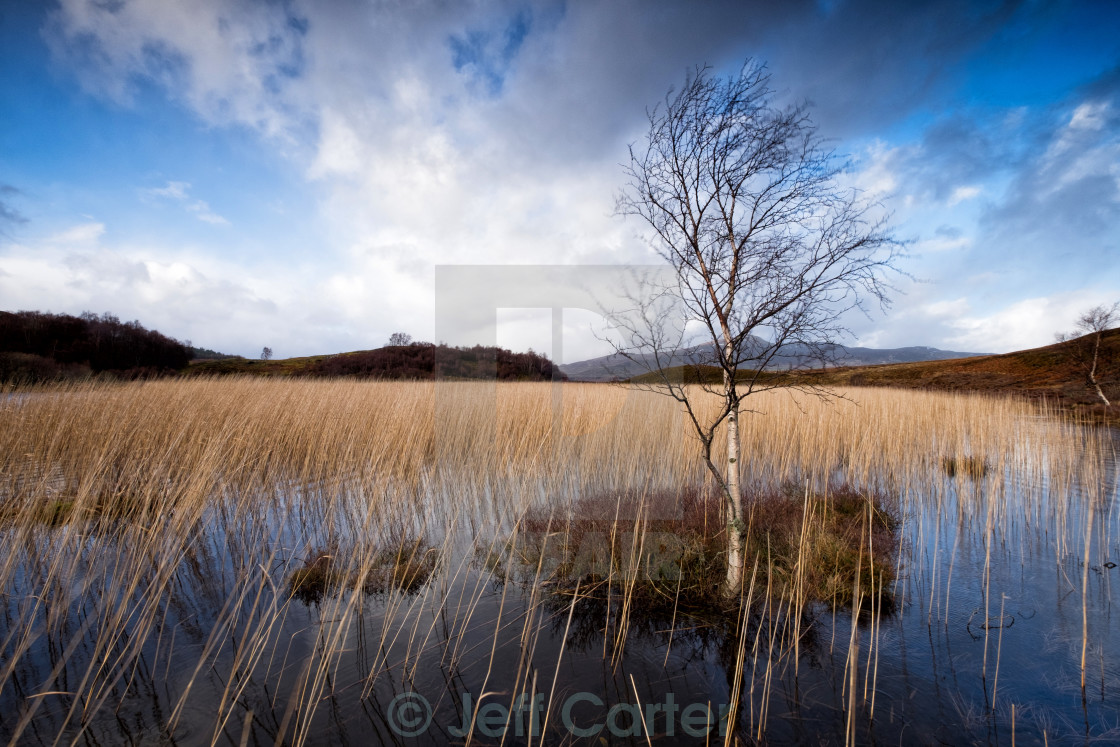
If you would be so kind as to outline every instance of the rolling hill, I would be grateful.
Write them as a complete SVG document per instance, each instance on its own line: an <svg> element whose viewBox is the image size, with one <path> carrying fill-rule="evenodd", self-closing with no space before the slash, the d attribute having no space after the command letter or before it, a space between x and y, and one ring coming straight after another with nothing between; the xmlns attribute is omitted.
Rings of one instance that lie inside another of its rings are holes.
<svg viewBox="0 0 1120 747"><path fill-rule="evenodd" d="M1090 342L1088 336L1042 347L998 355L985 355L939 360L916 361L763 374L769 382L821 386L878 386L992 393L1007 393L1036 398L1046 398L1063 407L1096 411L1105 410L1088 383L1085 370L1078 365L1074 355L1076 347ZM1102 337L1098 377L1105 394L1113 403L1108 418L1115 419L1120 406L1120 328L1104 332ZM718 381L719 369L705 366L681 366L669 372L674 379ZM656 382L656 376L647 374L631 379L639 384Z"/></svg>
<svg viewBox="0 0 1120 747"><path fill-rule="evenodd" d="M0 313L0 383L31 383L104 376L112 378L144 378L173 375L208 376L233 375L351 377L385 379L432 379L437 375L456 379L485 378L528 381L591 381L629 380L638 383L656 383L658 376L648 373L648 360L636 362L616 354L556 367L546 356L489 347L452 347L422 343L337 354L275 360L253 360L192 348L134 322L123 323L109 314L75 317L36 312ZM998 355L952 352L928 347L881 349L835 346L827 357L842 365L809 368L804 350L791 345L762 376L770 384L817 386L880 386L1013 394L1048 399L1064 407L1084 410L1120 422L1120 328L1103 333L1097 377L1105 394L1115 404L1107 409L1100 403L1074 353L1088 344L1089 336L1037 348ZM675 381L719 381L719 369L704 364L711 359L711 347L702 345L678 351L668 373ZM196 349L208 358L187 361Z"/></svg>
<svg viewBox="0 0 1120 747"><path fill-rule="evenodd" d="M552 381L555 366L547 357L532 352L517 353L501 348L478 346L468 348L424 343L413 343L408 345L383 347L371 350L274 360L253 360L242 358L195 361L183 373L190 376L208 375L212 376L231 375L349 377L383 379L434 379L438 370L439 376L453 379L494 378L504 381Z"/></svg>

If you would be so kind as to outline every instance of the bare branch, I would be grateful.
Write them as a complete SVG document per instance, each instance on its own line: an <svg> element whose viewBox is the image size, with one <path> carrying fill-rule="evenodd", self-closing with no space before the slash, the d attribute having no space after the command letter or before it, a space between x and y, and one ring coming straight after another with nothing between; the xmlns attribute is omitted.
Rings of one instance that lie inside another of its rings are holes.
<svg viewBox="0 0 1120 747"><path fill-rule="evenodd" d="M842 166L820 138L804 106L776 107L766 66L748 59L738 75L720 79L705 66L692 71L679 91L670 90L662 104L647 113L649 125L645 140L630 147L626 184L616 203L618 213L638 217L650 230L651 243L675 273L675 288L653 288L625 325L629 349L618 351L649 368L648 386L681 402L702 446L705 462L724 492L731 537L728 586L734 588L735 539L742 527L738 419L745 396L796 382L773 375L775 368L827 363L840 349L836 341L846 334L842 315L872 300L885 307L893 290L886 278L901 257L901 243L893 237L887 219L875 217L879 207L837 184ZM708 351L707 362L719 372L722 382L689 384L686 376L668 372L669 365L695 364L698 350ZM717 468L710 452L718 428L727 429L727 460ZM699 327L704 345L682 350L684 330ZM719 404L700 406L700 398L714 394ZM671 294L680 304L679 308L661 302Z"/></svg>
<svg viewBox="0 0 1120 747"><path fill-rule="evenodd" d="M1089 309L1079 316L1075 323L1076 332L1060 332L1055 336L1058 343L1068 343L1067 349L1071 358L1086 374L1086 382L1106 407L1111 405L1099 381L1099 373L1102 361L1101 341L1103 333L1120 323L1120 301L1109 306L1102 304Z"/></svg>

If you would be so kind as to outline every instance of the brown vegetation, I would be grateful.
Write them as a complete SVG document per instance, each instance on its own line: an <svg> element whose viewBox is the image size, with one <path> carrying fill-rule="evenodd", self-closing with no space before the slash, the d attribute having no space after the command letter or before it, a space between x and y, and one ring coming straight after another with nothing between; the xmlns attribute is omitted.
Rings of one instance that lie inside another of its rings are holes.
<svg viewBox="0 0 1120 747"><path fill-rule="evenodd" d="M1084 375L1072 361L1070 353L1073 340L1037 348L1005 354L938 361L844 368L805 374L810 381L836 386L854 385L1015 394L1035 398L1047 398L1071 406L1092 405L1096 397L1086 382ZM1120 393L1120 328L1104 333L1101 344L1111 363L1103 373L1107 388Z"/></svg>
<svg viewBox="0 0 1120 747"><path fill-rule="evenodd" d="M711 611L726 608L722 585L726 576L727 546L721 496L710 489L691 487L682 490L647 493L624 491L581 497L567 506L531 508L499 555L486 559L491 568L503 569L512 557L531 578L544 581L551 593L572 594L577 587L588 598L625 594L645 611ZM781 486L757 487L743 496L749 518L745 534L747 566L755 566L760 588L768 590L771 599L800 606L820 602L833 607L853 605L852 587L858 586L862 597L889 609L898 549L896 506L887 496L858 490L849 485L827 486L817 493L788 482ZM737 615L738 601L726 609Z"/></svg>
<svg viewBox="0 0 1120 747"><path fill-rule="evenodd" d="M552 381L554 376L565 378L547 357L533 352L517 353L501 348L478 346L468 348L424 343L412 343L407 345L389 346L373 350L277 360L222 359L195 362L185 373L194 376L237 375L327 377L344 377L386 380L430 380L437 377L447 379L496 379L502 381Z"/></svg>
<svg viewBox="0 0 1120 747"><path fill-rule="evenodd" d="M339 548L314 552L298 567L293 570L287 580L288 594L308 604L319 603L328 595L345 592L348 588L358 588L368 594L383 593L395 589L408 593L414 593L420 590L435 571L439 550L419 537L402 540L377 552L368 566L356 573L347 571L347 565Z"/></svg>
<svg viewBox="0 0 1120 747"><path fill-rule="evenodd" d="M499 578L514 565L506 546L512 532L528 538L558 502L570 501L552 519L616 537L616 544L673 558L675 534L701 548L714 525L697 451L671 399L622 387L564 384L559 403L552 385L235 378L72 385L0 397L0 600L7 625L0 634L0 706L13 715L0 723L2 738L74 741L100 719L128 718L133 682L161 698L161 733L174 736L187 709L201 720L190 726L236 742L245 710L281 703L271 739L300 745L311 738L315 714L336 686L370 693L379 678L413 676L425 653L441 647L450 670L461 665L465 632L494 621L471 619L480 604L475 577ZM764 627L768 642L743 643L730 666L746 678L742 698L765 699L772 668L797 663L801 615L815 599L881 614L889 610L890 568L914 559L891 555L894 505L903 522L935 516L946 492L961 496L961 520L991 542L998 526L1027 520L1047 527L1066 553L1083 535L1064 487L1081 478L1081 444L1093 437L1023 401L916 391L846 389L849 400L827 404L797 393L775 392L758 397L743 424L743 470L756 494L743 605L789 621L789 628ZM610 656L626 645L626 620L651 613L640 602L704 584L711 571L682 555L686 573L643 588L606 567L611 601ZM323 583L312 627L292 630L287 622L306 608L291 598L318 576ZM356 636L394 655L346 661L359 682L334 679ZM1001 485L1014 471L1025 485L1063 490L1063 500L1042 502L1029 491L1011 501ZM528 569L524 597L529 613L547 599L543 564ZM979 478L945 475L945 458L983 460L991 469ZM526 692L533 672L508 665L510 691ZM631 502L623 512L619 497L684 496L681 503ZM925 592L949 605L948 579L936 578ZM870 663L880 650L872 632L856 658ZM367 616L368 591L381 589L379 614ZM463 555L474 544L494 576ZM488 645L470 647L469 656L502 656ZM540 619L519 610L517 626ZM538 634L526 628L527 658ZM258 687L279 694L251 700Z"/></svg>
<svg viewBox="0 0 1120 747"><path fill-rule="evenodd" d="M1063 408L1075 410L1086 419L1120 421L1120 408L1099 406L1097 396L1072 356L1075 339L1033 349L1005 354L943 360L834 368L823 370L785 372L764 372L761 377L764 382L833 387L885 387L956 392L970 392L999 395L1008 394L1035 399L1045 399ZM1120 328L1103 333L1101 341L1101 380L1103 389L1111 398L1120 397ZM672 372L676 380L716 382L720 374L715 368L690 366ZM653 381L649 376L643 376L635 381Z"/></svg>
<svg viewBox="0 0 1120 747"><path fill-rule="evenodd" d="M114 315L85 313L79 317L30 311L12 313L0 311L0 382L38 383L67 379L87 378L94 374L106 374L125 379L148 378L170 374L186 366L190 358L189 349L184 345L153 330L147 330L138 321L122 322Z"/></svg>

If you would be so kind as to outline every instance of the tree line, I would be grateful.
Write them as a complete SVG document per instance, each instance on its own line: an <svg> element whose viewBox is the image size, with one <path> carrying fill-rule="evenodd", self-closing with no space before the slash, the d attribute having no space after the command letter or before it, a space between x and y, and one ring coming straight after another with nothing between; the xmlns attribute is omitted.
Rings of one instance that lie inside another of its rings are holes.
<svg viewBox="0 0 1120 747"><path fill-rule="evenodd" d="M190 367L198 375L245 374L269 374L245 359L195 347L189 342L180 342L154 330L147 329L138 321L123 322L111 313L98 314L85 312L79 316L34 311L0 312L0 382L33 383L100 376L129 379L175 375L185 371L193 358L207 363ZM567 379L546 356L533 352L517 353L502 348L482 346L460 347L413 341L408 336L398 332L386 348L337 355L306 364L280 365L288 376L339 376L386 379L480 378L507 381L546 381ZM265 363L272 357L270 348L261 355Z"/></svg>
<svg viewBox="0 0 1120 747"><path fill-rule="evenodd" d="M190 349L182 343L154 330L148 330L137 321L124 322L110 313L98 314L87 312L77 316L30 311L0 312L0 380L33 382L107 374L119 378L146 378L174 373L187 366L191 358Z"/></svg>
<svg viewBox="0 0 1120 747"><path fill-rule="evenodd" d="M430 379L434 378L495 379L502 381L534 381L567 380L555 364L546 356L534 352L518 353L502 348L477 345L472 347L456 347L423 342L411 342L404 345L390 345L379 349L336 355L319 362L308 371L309 375L393 379Z"/></svg>

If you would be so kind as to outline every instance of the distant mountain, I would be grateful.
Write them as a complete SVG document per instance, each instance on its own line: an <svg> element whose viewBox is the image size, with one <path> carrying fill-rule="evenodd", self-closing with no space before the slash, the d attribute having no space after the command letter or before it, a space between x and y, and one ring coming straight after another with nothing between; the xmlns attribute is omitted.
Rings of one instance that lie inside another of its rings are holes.
<svg viewBox="0 0 1120 747"><path fill-rule="evenodd" d="M874 352L898 356L914 350L916 355L952 355L965 357L793 370L778 370L764 375L762 383L767 386L882 387L986 393L1044 399L1063 410L1083 414L1088 420L1120 426L1120 403L1107 408L1099 400L1087 377L1086 354L1093 349L1093 338L1086 336L1046 346L1004 354L971 355L925 348L910 348ZM1096 375L1104 394L1114 403L1120 402L1120 332L1119 328L1106 331L1101 337ZM677 366L666 373L672 381L719 383L722 373L716 366ZM652 373L632 378L639 383L658 384L662 379Z"/></svg>
<svg viewBox="0 0 1120 747"><path fill-rule="evenodd" d="M828 349L827 356L830 366L856 366L920 362L983 356L988 354L939 350L931 347L918 346L890 349L879 349L860 347L834 346ZM641 375L657 368L652 355L646 354L636 356L636 361L619 354L609 355L558 366L570 380L597 382L628 378ZM800 369L820 367L821 363L807 355L807 350L802 346L790 345L775 357L768 368L775 369ZM711 344L677 350L662 358L662 365L667 368L684 365L710 364L713 360Z"/></svg>
<svg viewBox="0 0 1120 747"><path fill-rule="evenodd" d="M982 357L990 353L983 353L952 351L948 351L926 346L915 346L891 349L879 349L859 347L842 347L844 353L837 365L851 366L878 365L892 363L907 363L966 358Z"/></svg>

